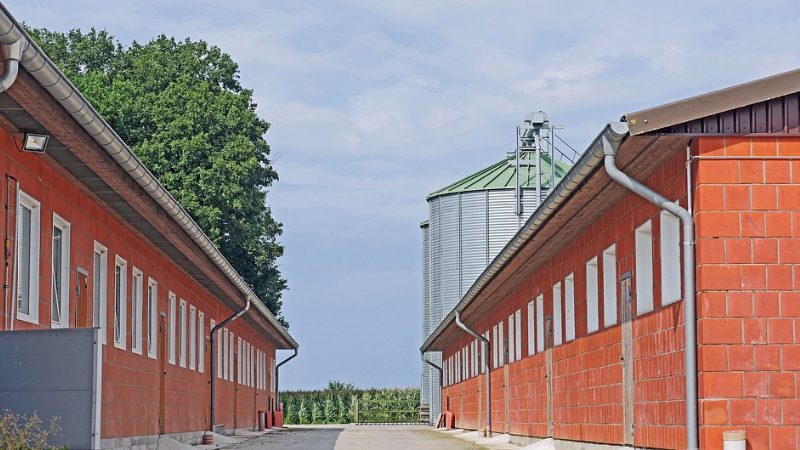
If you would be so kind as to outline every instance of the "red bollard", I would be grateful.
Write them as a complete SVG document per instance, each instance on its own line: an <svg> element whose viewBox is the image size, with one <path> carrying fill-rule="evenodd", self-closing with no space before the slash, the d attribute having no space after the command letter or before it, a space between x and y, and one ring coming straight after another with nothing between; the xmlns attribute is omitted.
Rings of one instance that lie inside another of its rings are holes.
<svg viewBox="0 0 800 450"><path fill-rule="evenodd" d="M258 416L258 431L265 431L266 427L266 420L267 422L266 416L266 412L264 411L259 411L257 412Z"/></svg>

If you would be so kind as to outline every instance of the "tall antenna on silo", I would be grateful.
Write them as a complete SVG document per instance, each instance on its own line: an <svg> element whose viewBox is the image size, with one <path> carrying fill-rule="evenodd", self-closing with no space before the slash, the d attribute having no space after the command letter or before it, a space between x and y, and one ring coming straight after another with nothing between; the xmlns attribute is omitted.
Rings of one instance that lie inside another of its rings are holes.
<svg viewBox="0 0 800 450"><path fill-rule="evenodd" d="M520 164L521 153L524 151L531 151L535 152L536 165L536 204L538 205L541 201L542 180L541 179L542 172L541 167L542 154L541 135L542 129L548 129L552 134L548 116L543 110L526 114L522 125L517 127L516 168L516 207L515 211L521 223L523 213L522 190L519 180Z"/></svg>

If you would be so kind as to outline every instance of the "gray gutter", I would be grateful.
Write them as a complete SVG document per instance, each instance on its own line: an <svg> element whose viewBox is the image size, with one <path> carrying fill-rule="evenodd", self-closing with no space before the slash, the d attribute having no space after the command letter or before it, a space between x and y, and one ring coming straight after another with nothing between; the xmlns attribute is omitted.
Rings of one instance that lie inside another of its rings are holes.
<svg viewBox="0 0 800 450"><path fill-rule="evenodd" d="M505 246L484 271L457 305L450 312L435 330L421 346L420 351L427 352L433 343L455 319L457 311L463 311L481 292L486 286L536 233L545 223L577 189L580 184L589 177L596 168L603 165L604 155L602 142L603 138L613 141L622 141L628 136L628 125L623 122L614 122L608 124L592 142L580 158L517 233Z"/></svg>
<svg viewBox="0 0 800 450"><path fill-rule="evenodd" d="M77 89L42 51L6 9L4 5L0 5L0 44L12 45L18 42L22 49L20 64L121 167L145 190L203 251L226 276L270 323L292 347L297 349L298 345L226 259L214 245L187 212L140 161L118 135Z"/></svg>

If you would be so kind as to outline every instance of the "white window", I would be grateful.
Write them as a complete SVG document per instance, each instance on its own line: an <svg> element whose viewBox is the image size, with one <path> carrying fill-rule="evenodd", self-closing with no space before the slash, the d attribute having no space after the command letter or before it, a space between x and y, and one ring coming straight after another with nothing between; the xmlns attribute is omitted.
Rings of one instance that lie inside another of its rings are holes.
<svg viewBox="0 0 800 450"><path fill-rule="evenodd" d="M229 350L228 354L229 358L227 379L230 381L234 381L234 373L235 363L234 365L235 357L235 351L234 347L235 343L234 334L232 331L230 334L228 345L229 343Z"/></svg>
<svg viewBox="0 0 800 450"><path fill-rule="evenodd" d="M527 306L527 325L528 329L527 338L527 345L528 355L530 356L536 353L535 340L535 328L534 324L535 316L534 310L535 310L535 301L530 301Z"/></svg>
<svg viewBox="0 0 800 450"><path fill-rule="evenodd" d="M70 224L56 214L53 214L51 277L52 285L51 308L51 326L54 328L64 328L69 326L69 285L70 235Z"/></svg>
<svg viewBox="0 0 800 450"><path fill-rule="evenodd" d="M181 299L180 301L179 322L179 366L185 368L187 361L187 351L186 347L187 341L187 332L186 328L187 318L187 304L185 300Z"/></svg>
<svg viewBox="0 0 800 450"><path fill-rule="evenodd" d="M196 316L197 312L195 307L192 305L190 305L189 314L189 369L194 370L196 369L196 356L197 352L196 345L197 340L196 325Z"/></svg>
<svg viewBox="0 0 800 450"><path fill-rule="evenodd" d="M508 318L508 339L509 343L508 348L508 364L515 362L515 344L514 346L515 338L515 331L514 314L512 313Z"/></svg>
<svg viewBox="0 0 800 450"><path fill-rule="evenodd" d="M544 299L543 294L539 294L536 299L536 322L537 352L541 352L545 350L544 333Z"/></svg>
<svg viewBox="0 0 800 450"><path fill-rule="evenodd" d="M255 377L254 366L255 348L251 345L249 345L249 349L250 349L248 362L249 384L253 388L255 385Z"/></svg>
<svg viewBox="0 0 800 450"><path fill-rule="evenodd" d="M642 314L653 310L653 257L652 230L651 221L649 220L635 230L636 276L637 314Z"/></svg>
<svg viewBox="0 0 800 450"><path fill-rule="evenodd" d="M168 327L169 333L168 339L169 349L169 363L174 365L176 362L176 299L175 293L169 292L169 323Z"/></svg>
<svg viewBox="0 0 800 450"><path fill-rule="evenodd" d="M515 313L515 326L516 330L515 337L516 335L515 344L515 351L516 359L521 361L522 357L522 322L521 311L519 308Z"/></svg>
<svg viewBox="0 0 800 450"><path fill-rule="evenodd" d="M498 363L499 367L504 366L505 362L505 356L507 349L507 345L505 340L504 331L504 323L501 321L498 325L498 340L500 348L498 359L499 357Z"/></svg>
<svg viewBox="0 0 800 450"><path fill-rule="evenodd" d="M106 344L107 334L106 312L107 310L107 284L108 250L96 241L94 242L93 263L93 327L100 327L100 340L102 344Z"/></svg>
<svg viewBox="0 0 800 450"><path fill-rule="evenodd" d="M481 342L481 356L480 371L483 375L485 373L487 368L488 362L487 356L488 346L485 342ZM488 330L484 333L484 337L488 342L490 338L490 334Z"/></svg>
<svg viewBox="0 0 800 450"><path fill-rule="evenodd" d="M133 275L131 288L132 298L131 323L131 328L132 352L142 354L142 344L143 342L142 335L143 281L143 275L141 271L135 267L131 270Z"/></svg>
<svg viewBox="0 0 800 450"><path fill-rule="evenodd" d="M500 347L498 344L498 326L494 324L493 329L492 349L493 363L493 368L498 368L498 364L499 360L498 356Z"/></svg>
<svg viewBox="0 0 800 450"><path fill-rule="evenodd" d="M229 348L228 344L229 338L229 332L227 329L223 329L223 339L219 341L222 345L222 350L217 354L222 356L222 361L221 365L218 360L218 368L223 368L219 378L227 379L229 370L228 366L229 360L228 354Z"/></svg>
<svg viewBox="0 0 800 450"><path fill-rule="evenodd" d="M586 289L587 321L587 333L592 333L599 330L599 315L598 266L597 256L586 262Z"/></svg>
<svg viewBox="0 0 800 450"><path fill-rule="evenodd" d="M242 349L242 341L240 336L237 340L237 356L236 360L237 368L236 375L237 379L237 383L242 384L242 358L243 354Z"/></svg>
<svg viewBox="0 0 800 450"><path fill-rule="evenodd" d="M198 349L198 368L199 372L204 373L205 363L204 364L205 358L205 316L203 312L198 312L198 337L197 341Z"/></svg>
<svg viewBox="0 0 800 450"><path fill-rule="evenodd" d="M157 358L158 315L157 298L157 285L156 281L149 277L148 282L148 289L147 298L148 304L147 308L148 316L148 325L147 329L148 337L148 356L152 358Z"/></svg>
<svg viewBox="0 0 800 450"><path fill-rule="evenodd" d="M17 261L18 266L17 273L18 281L17 304L17 319L36 324L39 319L39 293L40 217L40 203L20 190L18 199L17 218L17 231L16 235L18 256Z"/></svg>
<svg viewBox="0 0 800 450"><path fill-rule="evenodd" d="M604 300L604 326L608 327L617 323L617 295L616 276L616 252L615 245L612 245L603 252L603 294Z"/></svg>
<svg viewBox="0 0 800 450"><path fill-rule="evenodd" d="M570 273L564 280L564 292L565 314L565 333L566 335L565 340L568 342L575 339L575 321L574 298L574 274Z"/></svg>
<svg viewBox="0 0 800 450"><path fill-rule="evenodd" d="M478 365L479 361L478 350L480 344L478 339L474 339L472 346L472 353L473 369L472 367L473 376L477 376L479 372Z"/></svg>
<svg viewBox="0 0 800 450"><path fill-rule="evenodd" d="M462 351L463 353L463 358L462 358L464 370L464 379L468 379L469 377L469 349L466 345Z"/></svg>
<svg viewBox="0 0 800 450"><path fill-rule="evenodd" d="M561 345L563 341L562 326L562 309L561 305L562 297L561 299L562 289L561 283L559 280L553 287L552 292L553 296L552 300L553 314L553 346Z"/></svg>
<svg viewBox="0 0 800 450"><path fill-rule="evenodd" d="M660 217L660 236L661 290L661 300L662 306L673 303L681 299L681 274L680 251L680 222L678 218L671 213L662 210Z"/></svg>
<svg viewBox="0 0 800 450"><path fill-rule="evenodd" d="M458 383L461 381L462 372L461 367L461 352L457 352L455 355L456 374L456 378L455 382Z"/></svg>
<svg viewBox="0 0 800 450"><path fill-rule="evenodd" d="M127 332L126 328L127 322L127 311L128 307L127 300L127 262L118 256L116 259L114 277L114 346L121 349L126 349L127 345Z"/></svg>

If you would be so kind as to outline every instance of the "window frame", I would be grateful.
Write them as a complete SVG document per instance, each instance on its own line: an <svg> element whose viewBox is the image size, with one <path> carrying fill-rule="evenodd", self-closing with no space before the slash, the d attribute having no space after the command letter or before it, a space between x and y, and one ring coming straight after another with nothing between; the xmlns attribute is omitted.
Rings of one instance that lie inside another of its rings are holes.
<svg viewBox="0 0 800 450"><path fill-rule="evenodd" d="M575 318L575 292L574 273L570 273L565 277L563 290L565 315L565 342L570 342L576 339Z"/></svg>
<svg viewBox="0 0 800 450"><path fill-rule="evenodd" d="M193 305L189 305L188 328L189 328L188 332L189 370L196 370L197 354L196 342L197 336L197 325L196 321L197 317L197 308Z"/></svg>
<svg viewBox="0 0 800 450"><path fill-rule="evenodd" d="M661 289L661 305L664 306L680 301L683 296L682 291L681 238L681 228L680 219L673 214L667 211L660 212L660 257Z"/></svg>
<svg viewBox="0 0 800 450"><path fill-rule="evenodd" d="M17 199L15 240L18 253L15 257L17 258L17 286L15 310L15 316L18 320L39 325L39 279L41 251L41 203L26 192L19 189ZM22 291L21 286L22 254L21 250L22 234L21 224L23 207L31 211L30 228L30 243L28 267L28 287L27 312L21 312L20 308L23 304L21 295Z"/></svg>
<svg viewBox="0 0 800 450"><path fill-rule="evenodd" d="M178 366L182 368L187 368L187 331L186 327L187 323L187 303L185 299L181 298L179 302L179 308L178 317L180 321L178 328L179 337L178 346Z"/></svg>
<svg viewBox="0 0 800 450"><path fill-rule="evenodd" d="M144 275L142 271L135 266L132 267L131 284L131 351L140 355L143 353L143 347L142 324Z"/></svg>
<svg viewBox="0 0 800 450"><path fill-rule="evenodd" d="M177 345L176 341L177 327L177 296L171 291L169 291L168 296L169 311L168 330L169 335L168 338L168 354L169 352L168 360L169 364L175 365L177 360Z"/></svg>
<svg viewBox="0 0 800 450"><path fill-rule="evenodd" d="M558 346L563 344L562 308L563 289L561 279L552 286L552 313L553 329L552 327L553 335L553 347Z"/></svg>
<svg viewBox="0 0 800 450"><path fill-rule="evenodd" d="M600 312L599 307L600 303L599 288L598 256L594 256L585 264L586 274L586 296L587 318L587 335L599 331L600 327Z"/></svg>
<svg viewBox="0 0 800 450"><path fill-rule="evenodd" d="M514 312L508 316L508 339L509 343L508 348L508 363L510 364L516 361L515 356L516 356L515 347L515 325Z"/></svg>
<svg viewBox="0 0 800 450"><path fill-rule="evenodd" d="M158 283L152 278L148 277L147 292L148 308L147 306L148 322L147 330L148 334L148 347L147 351L148 357L155 359L157 358L158 346L157 348L158 340Z"/></svg>
<svg viewBox="0 0 800 450"><path fill-rule="evenodd" d="M617 269L616 244L612 244L602 252L603 258L603 322L604 328L616 325L619 321L617 307L618 302L617 281Z"/></svg>
<svg viewBox="0 0 800 450"><path fill-rule="evenodd" d="M128 307L127 284L127 273L128 264L126 260L118 255L115 256L114 277L114 347L123 350L127 350L127 311ZM117 277L117 269L119 269L119 277Z"/></svg>
<svg viewBox="0 0 800 450"><path fill-rule="evenodd" d="M53 211L53 223L51 229L51 328L69 328L70 306L70 280L71 224ZM61 245L61 262L60 266L61 274L61 283L58 287L59 295L59 304L61 315L60 320L57 321L53 320L52 307L57 303L54 297L56 293L55 278L55 230L57 228L62 232Z"/></svg>
<svg viewBox="0 0 800 450"><path fill-rule="evenodd" d="M636 310L636 315L642 315L653 311L655 306L654 303L654 266L653 239L652 220L647 220L635 229L635 262Z"/></svg>
<svg viewBox="0 0 800 450"><path fill-rule="evenodd" d="M108 275L107 271L108 267L108 248L96 241L93 242L93 252L92 256L93 260L92 287L92 320L93 326L100 328L100 341L104 346L107 342L107 307Z"/></svg>
<svg viewBox="0 0 800 450"><path fill-rule="evenodd" d="M535 323L535 299L528 302L527 307L527 324L528 328L527 339L528 350L527 352L528 356L536 355L536 337L535 332L536 328Z"/></svg>
<svg viewBox="0 0 800 450"><path fill-rule="evenodd" d="M205 340L205 313L204 313L198 309L198 326L197 339L198 351L197 370L201 373L205 373L205 346L204 348Z"/></svg>
<svg viewBox="0 0 800 450"><path fill-rule="evenodd" d="M544 317L544 295L541 293L536 296L536 345L537 353L542 353L545 349Z"/></svg>

